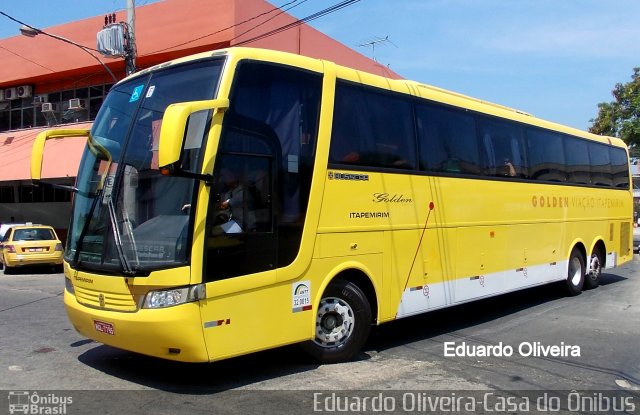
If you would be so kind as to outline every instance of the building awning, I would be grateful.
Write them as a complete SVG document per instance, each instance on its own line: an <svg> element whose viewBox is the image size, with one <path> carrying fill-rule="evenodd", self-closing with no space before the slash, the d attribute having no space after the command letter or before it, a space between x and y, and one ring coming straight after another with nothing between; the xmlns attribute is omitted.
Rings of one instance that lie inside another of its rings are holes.
<svg viewBox="0 0 640 415"><path fill-rule="evenodd" d="M33 143L37 135L50 127L34 128L0 133L0 182L9 181L30 180L30 165ZM48 140L45 147L42 169L42 178L55 178L76 177L77 172L86 141L84 138L66 138L60 139ZM77 123L54 128L77 129L90 129L93 123Z"/></svg>

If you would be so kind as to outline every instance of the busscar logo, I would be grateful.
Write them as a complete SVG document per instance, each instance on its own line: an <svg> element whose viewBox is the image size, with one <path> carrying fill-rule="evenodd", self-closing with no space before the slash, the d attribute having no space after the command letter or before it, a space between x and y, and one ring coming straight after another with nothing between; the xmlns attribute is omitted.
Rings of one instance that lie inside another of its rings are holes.
<svg viewBox="0 0 640 415"><path fill-rule="evenodd" d="M329 171L328 174L328 179L331 180L357 181L369 181L369 174L351 173L345 173Z"/></svg>

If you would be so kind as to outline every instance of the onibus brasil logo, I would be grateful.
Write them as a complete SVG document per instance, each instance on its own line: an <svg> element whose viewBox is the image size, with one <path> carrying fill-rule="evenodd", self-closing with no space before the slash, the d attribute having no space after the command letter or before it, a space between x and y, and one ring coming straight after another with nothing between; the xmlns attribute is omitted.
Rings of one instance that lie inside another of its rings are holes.
<svg viewBox="0 0 640 415"><path fill-rule="evenodd" d="M41 394L43 393L24 391L9 391L8 396L9 414L31 414L54 415L62 415L67 413L67 408L74 402L71 396L62 396L51 393Z"/></svg>

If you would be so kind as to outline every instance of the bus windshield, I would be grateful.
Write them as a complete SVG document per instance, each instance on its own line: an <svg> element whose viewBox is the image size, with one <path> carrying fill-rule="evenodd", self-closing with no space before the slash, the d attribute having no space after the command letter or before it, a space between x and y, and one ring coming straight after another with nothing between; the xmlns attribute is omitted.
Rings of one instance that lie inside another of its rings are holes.
<svg viewBox="0 0 640 415"><path fill-rule="evenodd" d="M75 196L65 258L74 268L109 272L142 275L157 269L183 265L188 262L190 239L189 226L197 181L191 178L162 176L159 171L157 153L160 128L165 108L172 103L212 99L216 93L224 59L214 59L171 67L139 76L117 85L110 91L95 120L80 166L77 178L78 190ZM198 134L191 134L186 143L183 158L189 169L196 172L201 166L201 154L210 117L208 111L193 117L199 119Z"/></svg>

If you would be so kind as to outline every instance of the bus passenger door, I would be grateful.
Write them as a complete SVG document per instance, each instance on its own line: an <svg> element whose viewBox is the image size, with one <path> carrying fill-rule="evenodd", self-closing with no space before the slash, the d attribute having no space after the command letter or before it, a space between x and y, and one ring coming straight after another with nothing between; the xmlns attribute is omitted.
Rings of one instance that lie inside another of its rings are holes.
<svg viewBox="0 0 640 415"><path fill-rule="evenodd" d="M210 190L204 263L207 298L201 302L204 335L210 359L214 360L305 339L310 335L310 317L292 310L292 281L300 275L285 275L286 281L279 282L279 270L293 263L298 258L306 216L315 159L315 145L318 132L323 80L321 73L271 63L246 60L238 64L229 98L231 104L225 114L213 172L213 182Z"/></svg>
<svg viewBox="0 0 640 415"><path fill-rule="evenodd" d="M274 188L273 172L274 168L274 158L264 155L249 155L227 154L220 157L216 169L216 178L211 192L207 225L207 242L205 258L206 280L213 281L254 274L276 269L277 237L272 203Z"/></svg>
<svg viewBox="0 0 640 415"><path fill-rule="evenodd" d="M272 140L254 128L247 130L248 122L243 122L243 128L229 128L226 132L226 140L221 143L215 165L209 200L206 229L203 281L207 283L207 299L202 301L201 314L205 340L210 360L214 360L255 350L261 345L269 342L262 330L266 330L270 323L262 320L269 318L262 310L270 304L269 291L260 288L273 284L276 279L278 244L277 209L274 202L278 200L278 151Z"/></svg>

